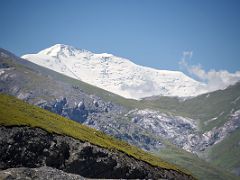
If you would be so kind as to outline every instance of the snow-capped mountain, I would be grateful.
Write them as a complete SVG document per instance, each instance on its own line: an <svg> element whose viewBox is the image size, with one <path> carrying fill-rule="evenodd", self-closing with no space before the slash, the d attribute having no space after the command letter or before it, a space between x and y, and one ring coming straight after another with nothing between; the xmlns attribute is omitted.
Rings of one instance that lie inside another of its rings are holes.
<svg viewBox="0 0 240 180"><path fill-rule="evenodd" d="M195 96L206 92L205 87L206 85L192 79L181 72L177 71L159 70L134 64L134 63L127 59L115 56L111 54L104 53L100 54L96 54L89 51L75 48L71 46L61 44L57 44L49 48L43 50L36 54L31 54L23 55L22 58L37 64L74 78L101 88L127 98L138 99L146 97L159 95L166 96L173 96L184 97Z"/></svg>

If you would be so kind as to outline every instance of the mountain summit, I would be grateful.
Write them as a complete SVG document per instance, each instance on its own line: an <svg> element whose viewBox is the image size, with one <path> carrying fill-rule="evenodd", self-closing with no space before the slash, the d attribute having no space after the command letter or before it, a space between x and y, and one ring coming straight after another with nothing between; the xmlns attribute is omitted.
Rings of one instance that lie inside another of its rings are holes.
<svg viewBox="0 0 240 180"><path fill-rule="evenodd" d="M65 57L76 56L81 53L85 52L85 53L89 51L77 49L71 46L62 44L57 44L53 46L43 50L38 53L38 54L51 56L52 57L58 57L62 56Z"/></svg>
<svg viewBox="0 0 240 180"><path fill-rule="evenodd" d="M142 66L135 64L127 59L115 56L111 54L104 53L98 54L85 50L78 49L68 45L61 44L57 44L53 46L43 50L36 54L31 54L23 55L22 58L37 64L48 68L58 72L93 85L114 93L127 98L136 99L152 96L168 96L189 97L198 95L206 92L205 84L199 82L192 79L181 72L177 71L160 70Z"/></svg>

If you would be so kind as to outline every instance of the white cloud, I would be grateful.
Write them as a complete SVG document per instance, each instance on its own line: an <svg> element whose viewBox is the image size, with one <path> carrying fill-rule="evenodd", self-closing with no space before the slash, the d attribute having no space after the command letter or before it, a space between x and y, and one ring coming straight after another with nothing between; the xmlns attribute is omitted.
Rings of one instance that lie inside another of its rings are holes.
<svg viewBox="0 0 240 180"><path fill-rule="evenodd" d="M213 69L209 70L211 71L206 71L202 68L200 64L198 65L189 65L187 61L187 60L192 58L193 53L192 51L186 52L188 51L184 52L183 52L181 61L179 63L180 67L181 67L187 70L193 77L195 76L199 80L206 83L206 90L208 91L212 91L225 88L236 83L236 82L240 81L240 71L236 71L235 73L231 73L225 70L221 70L217 71Z"/></svg>

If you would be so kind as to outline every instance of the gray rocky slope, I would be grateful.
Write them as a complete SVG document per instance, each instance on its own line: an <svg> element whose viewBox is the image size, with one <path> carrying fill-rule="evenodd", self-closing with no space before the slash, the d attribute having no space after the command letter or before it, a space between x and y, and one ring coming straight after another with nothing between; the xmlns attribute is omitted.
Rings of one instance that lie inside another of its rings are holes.
<svg viewBox="0 0 240 180"><path fill-rule="evenodd" d="M11 177L19 177L23 178L28 176L31 178L36 177L50 179L54 178L69 179L81 179L81 176L91 178L97 178L118 179L122 178L127 179L158 179L162 178L167 179L193 179L192 177L183 173L177 171L159 168L138 160L119 151L115 150L109 150L93 145L88 142L82 142L70 137L47 133L47 132L37 128L21 127L0 127L0 146L1 144L0 153L0 169L5 171L0 172L0 177L7 179ZM36 169L28 169L31 168L37 168L45 166L44 168ZM46 167L51 167L59 170L50 169ZM63 171L72 174L66 174L61 171ZM14 170L10 168L21 168ZM9 177L5 174L10 173ZM76 174L80 176L71 175ZM20 167L28 167L26 168L22 168Z"/></svg>
<svg viewBox="0 0 240 180"><path fill-rule="evenodd" d="M190 117L176 115L172 111L159 111L158 109L147 106L142 105L138 106L138 102L129 101L118 96L77 80L72 79L19 58L1 48L0 53L0 92L10 94L28 102L58 114L102 131L124 141L148 151L157 152L162 149L165 149L169 142L183 149L193 153L200 154L210 147L221 141L240 126L239 119L238 106L230 112L232 114L227 117L228 121L205 132L200 131L198 119ZM209 123L214 122L214 118L209 120ZM235 98L238 104L238 99Z"/></svg>
<svg viewBox="0 0 240 180"><path fill-rule="evenodd" d="M57 180L81 180L88 179L83 177L82 176L64 172L55 168L44 166L41 167L37 168L29 168L25 167L15 168L11 168L4 170L0 171L0 179L7 180L20 179L24 180L27 179L48 180L46 179Z"/></svg>

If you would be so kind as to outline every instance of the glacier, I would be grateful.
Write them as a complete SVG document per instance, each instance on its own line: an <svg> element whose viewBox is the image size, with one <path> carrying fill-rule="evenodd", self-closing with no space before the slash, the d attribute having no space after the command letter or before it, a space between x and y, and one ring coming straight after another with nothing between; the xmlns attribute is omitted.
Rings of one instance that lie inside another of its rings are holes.
<svg viewBox="0 0 240 180"><path fill-rule="evenodd" d="M68 45L58 44L34 54L27 54L20 57L39 65L87 83L98 87L126 98L139 100L146 97L155 96L166 96L189 97L196 96L207 92L206 84L195 80L191 78L179 71L160 70L148 67L138 65L125 58L118 57L111 54L105 53L97 54L89 51L76 48Z"/></svg>

